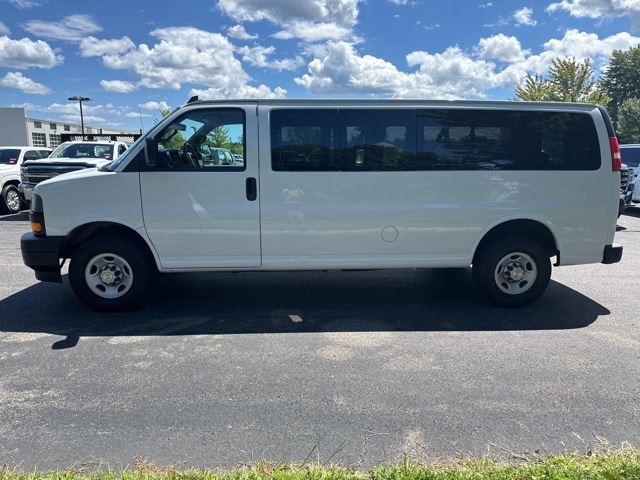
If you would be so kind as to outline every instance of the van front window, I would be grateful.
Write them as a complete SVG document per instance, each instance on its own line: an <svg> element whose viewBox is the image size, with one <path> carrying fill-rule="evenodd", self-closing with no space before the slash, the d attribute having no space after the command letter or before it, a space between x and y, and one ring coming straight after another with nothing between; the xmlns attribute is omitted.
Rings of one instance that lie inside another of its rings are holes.
<svg viewBox="0 0 640 480"><path fill-rule="evenodd" d="M212 170L231 167L235 170L245 168L244 139L245 124L244 111L237 109L221 109L213 108L188 111L179 117L156 136L157 154L156 169L166 169L189 170L193 169Z"/></svg>

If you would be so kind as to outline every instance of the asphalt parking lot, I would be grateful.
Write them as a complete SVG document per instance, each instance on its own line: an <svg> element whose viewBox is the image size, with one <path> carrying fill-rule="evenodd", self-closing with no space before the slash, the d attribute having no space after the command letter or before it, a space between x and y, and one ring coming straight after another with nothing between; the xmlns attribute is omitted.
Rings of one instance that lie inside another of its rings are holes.
<svg viewBox="0 0 640 480"><path fill-rule="evenodd" d="M136 312L107 314L90 311L75 299L68 285L39 283L21 261L18 238L29 228L26 213L0 218L0 462L26 469L64 468L81 462L128 466L140 456L162 466L174 462L197 467L233 466L260 459L302 461L312 452L312 459L362 467L401 460L405 454L411 460L450 459L462 454L531 455L614 446L627 442L640 447L640 207L621 216L615 240L625 247L622 263L614 265L587 265L554 269L550 287L540 300L525 309L510 310L491 308L473 288L468 271L310 272L188 274L162 277L146 305Z"/></svg>

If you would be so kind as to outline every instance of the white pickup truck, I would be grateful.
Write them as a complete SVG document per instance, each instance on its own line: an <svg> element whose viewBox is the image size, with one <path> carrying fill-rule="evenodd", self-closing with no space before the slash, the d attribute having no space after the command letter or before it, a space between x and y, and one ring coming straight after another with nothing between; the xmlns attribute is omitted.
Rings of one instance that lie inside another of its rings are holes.
<svg viewBox="0 0 640 480"><path fill-rule="evenodd" d="M0 207L0 213L18 213L22 207L22 203L19 196L18 187L20 180L20 168L23 162L47 157L53 151L49 148L43 147L13 146L0 146L0 193L1 198Z"/></svg>
<svg viewBox="0 0 640 480"><path fill-rule="evenodd" d="M128 147L129 143L119 140L80 140L78 141L68 141L61 144L46 158L25 162L20 169L20 176L21 182L18 187L21 200L26 204L30 203L34 187L40 182L69 172L90 168L98 168L117 159Z"/></svg>

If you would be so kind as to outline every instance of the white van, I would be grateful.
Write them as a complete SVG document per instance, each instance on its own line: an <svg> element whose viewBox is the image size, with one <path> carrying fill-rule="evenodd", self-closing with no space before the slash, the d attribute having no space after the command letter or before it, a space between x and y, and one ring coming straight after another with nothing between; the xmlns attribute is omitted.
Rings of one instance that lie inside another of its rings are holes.
<svg viewBox="0 0 640 480"><path fill-rule="evenodd" d="M116 310L134 307L148 290L152 272L363 269L470 267L476 287L494 304L510 307L524 306L541 296L549 283L552 257L556 266L592 263L615 263L621 260L622 247L614 243L620 184L620 156L616 136L604 108L587 104L508 102L352 100L192 101L170 114L108 166L66 174L36 185L29 213L33 231L22 236L22 258L40 280L61 282L61 260L70 259L69 281L78 298L95 309ZM218 164L207 156L221 146L242 158L232 164Z"/></svg>

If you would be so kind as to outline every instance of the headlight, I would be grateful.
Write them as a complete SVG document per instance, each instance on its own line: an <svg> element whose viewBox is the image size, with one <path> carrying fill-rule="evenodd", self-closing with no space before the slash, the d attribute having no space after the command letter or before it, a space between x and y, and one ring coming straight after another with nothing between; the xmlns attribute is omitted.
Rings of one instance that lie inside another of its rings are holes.
<svg viewBox="0 0 640 480"><path fill-rule="evenodd" d="M26 183L28 180L28 168L26 167L21 167L20 170L21 181L22 183Z"/></svg>

